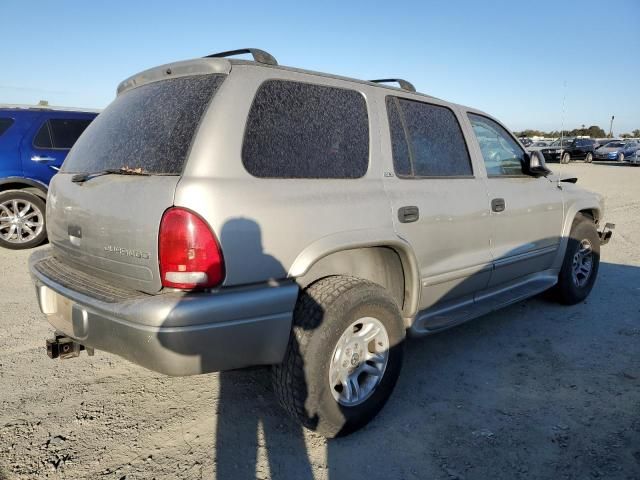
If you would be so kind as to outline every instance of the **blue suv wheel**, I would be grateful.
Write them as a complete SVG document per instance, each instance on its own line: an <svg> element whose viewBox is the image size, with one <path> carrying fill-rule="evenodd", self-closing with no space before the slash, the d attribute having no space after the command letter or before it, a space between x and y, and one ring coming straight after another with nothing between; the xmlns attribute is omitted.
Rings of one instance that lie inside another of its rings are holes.
<svg viewBox="0 0 640 480"><path fill-rule="evenodd" d="M11 249L25 249L34 247L43 243L46 239L45 202L38 196L28 191L22 190L9 190L0 193L0 246Z"/></svg>

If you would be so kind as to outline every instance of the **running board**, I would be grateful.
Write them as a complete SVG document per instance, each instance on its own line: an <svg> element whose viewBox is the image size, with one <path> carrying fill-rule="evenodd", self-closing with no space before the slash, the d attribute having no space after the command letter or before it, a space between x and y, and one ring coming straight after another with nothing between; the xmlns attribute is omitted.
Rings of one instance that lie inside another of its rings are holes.
<svg viewBox="0 0 640 480"><path fill-rule="evenodd" d="M451 305L429 309L419 313L409 331L411 336L421 336L433 334L448 329L525 299L532 297L547 290L557 283L557 273L548 272L538 273L524 279L516 285L502 286L476 294L475 300L467 300Z"/></svg>

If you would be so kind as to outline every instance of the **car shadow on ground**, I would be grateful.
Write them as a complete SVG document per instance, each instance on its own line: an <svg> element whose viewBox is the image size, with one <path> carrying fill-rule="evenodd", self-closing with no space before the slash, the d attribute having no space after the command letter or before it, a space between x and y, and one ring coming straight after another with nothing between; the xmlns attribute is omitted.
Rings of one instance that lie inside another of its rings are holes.
<svg viewBox="0 0 640 480"><path fill-rule="evenodd" d="M212 454L217 479L270 478L274 479L466 478L583 478L594 475L630 474L640 466L640 401L639 300L640 267L601 263L598 281L590 297L583 303L570 308L551 302L545 295L532 298L433 336L408 342L405 364L396 390L382 413L364 429L344 438L328 440L306 431L283 411L274 395L269 367L219 373L219 396L214 407L216 420ZM278 261L263 251L259 226L251 219L229 220L244 232L243 249L250 248L252 258L265 265ZM625 365L607 365L608 349L626 348L630 353ZM617 308L618 317L610 318L611 298L629 298L628 305ZM204 366L212 352L179 352L200 356ZM220 239L226 241L224 227ZM324 455L317 453L323 444ZM599 387L599 397L592 396Z"/></svg>
<svg viewBox="0 0 640 480"><path fill-rule="evenodd" d="M366 428L347 437L326 441L326 457L311 458L306 446L322 444L326 440L305 432L279 408L271 387L269 368L221 373L215 444L217 478L315 478L343 479L400 478L583 478L599 474L607 478L632 478L640 469L640 418L632 412L640 411L640 358L637 286L640 282L640 267L602 263L597 284L589 300L572 308L555 304L544 294L433 336L408 342L407 354L398 388L381 414ZM622 338L630 353L628 365L613 365L594 375L593 369L606 364L606 348L615 337ZM607 305L593 306L612 293L631 295L628 307L615 322L607 316ZM584 359L593 353L593 345L601 345L593 358ZM616 374L614 381L602 377Z"/></svg>

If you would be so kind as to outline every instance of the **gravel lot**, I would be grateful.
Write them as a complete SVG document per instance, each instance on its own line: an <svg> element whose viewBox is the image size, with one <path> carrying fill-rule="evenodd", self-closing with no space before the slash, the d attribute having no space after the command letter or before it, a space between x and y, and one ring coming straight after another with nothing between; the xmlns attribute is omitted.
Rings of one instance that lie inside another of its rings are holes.
<svg viewBox="0 0 640 480"><path fill-rule="evenodd" d="M349 437L330 442L296 427L277 406L265 369L182 378L163 377L101 352L70 361L50 361L42 348L51 331L38 309L26 266L29 253L0 250L0 326L4 334L0 339L0 479L67 478L141 479L188 478L384 479L591 478L640 479L640 200L640 168L608 164L551 166L578 174L580 184L606 195L608 221L618 224L612 242L603 249L600 277L588 302L574 307L561 307L542 298L532 299L433 337L410 342L401 381L381 415L366 429Z"/></svg>

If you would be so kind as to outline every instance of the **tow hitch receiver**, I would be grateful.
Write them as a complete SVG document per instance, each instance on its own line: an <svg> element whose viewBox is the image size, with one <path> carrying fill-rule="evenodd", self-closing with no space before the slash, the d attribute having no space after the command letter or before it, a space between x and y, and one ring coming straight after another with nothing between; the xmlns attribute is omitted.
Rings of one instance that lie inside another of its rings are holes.
<svg viewBox="0 0 640 480"><path fill-rule="evenodd" d="M56 333L54 338L46 340L47 355L52 359L60 358L63 359L78 357L81 351L86 350L88 355L90 356L94 355L94 349L83 345L77 342L73 339L63 334Z"/></svg>
<svg viewBox="0 0 640 480"><path fill-rule="evenodd" d="M611 223L606 223L602 231L599 231L598 233L600 237L600 241L601 245L606 245L609 241L612 235L615 228L615 224Z"/></svg>

